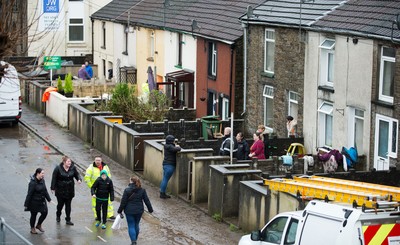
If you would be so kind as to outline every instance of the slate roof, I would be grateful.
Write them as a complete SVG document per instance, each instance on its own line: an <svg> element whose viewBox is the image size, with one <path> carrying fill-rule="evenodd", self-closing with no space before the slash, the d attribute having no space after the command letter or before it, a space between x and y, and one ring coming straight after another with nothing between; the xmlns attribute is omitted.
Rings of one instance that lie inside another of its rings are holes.
<svg viewBox="0 0 400 245"><path fill-rule="evenodd" d="M181 32L185 32L192 33L192 21L195 20L199 28L194 29L193 34L232 43L243 35L243 29L239 20L240 16L245 13L248 5L256 6L266 0L168 0L145 0L139 1L115 0L92 15L92 18L99 19L106 19L121 23L127 23L129 14L130 25L134 25L165 29ZM164 8L164 1L168 3ZM126 3L130 2L130 6Z"/></svg>
<svg viewBox="0 0 400 245"><path fill-rule="evenodd" d="M338 31L355 35L370 36L378 38L386 38L391 37L392 29L392 24L398 14L400 14L400 0L354 0L350 0L345 4L339 7L317 22L312 27L327 30ZM393 27L393 37L400 41L400 31L395 24Z"/></svg>
<svg viewBox="0 0 400 245"><path fill-rule="evenodd" d="M300 22L302 26L310 26L320 18L339 6L345 2L344 0L295 0L268 0L253 9L253 16L242 15L241 20L253 23L265 23L281 25L300 26Z"/></svg>
<svg viewBox="0 0 400 245"><path fill-rule="evenodd" d="M269 0L254 8L252 16L243 15L240 19L244 22L248 22L254 24L267 24L271 25L295 27L300 25L304 28L321 31L327 31L352 35L357 35L385 39L390 39L392 30L392 24L398 14L400 14L400 0L326 0ZM400 37L400 30L394 24L393 33L393 37L399 41Z"/></svg>

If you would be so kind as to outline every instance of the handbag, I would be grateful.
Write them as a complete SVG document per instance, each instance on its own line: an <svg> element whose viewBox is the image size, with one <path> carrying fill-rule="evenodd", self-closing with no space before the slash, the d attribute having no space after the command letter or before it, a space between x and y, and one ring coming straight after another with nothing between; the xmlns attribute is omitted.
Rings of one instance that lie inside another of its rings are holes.
<svg viewBox="0 0 400 245"><path fill-rule="evenodd" d="M116 218L113 223L113 224L111 228L115 230L118 229L120 229L122 220L123 218L122 214L118 214Z"/></svg>

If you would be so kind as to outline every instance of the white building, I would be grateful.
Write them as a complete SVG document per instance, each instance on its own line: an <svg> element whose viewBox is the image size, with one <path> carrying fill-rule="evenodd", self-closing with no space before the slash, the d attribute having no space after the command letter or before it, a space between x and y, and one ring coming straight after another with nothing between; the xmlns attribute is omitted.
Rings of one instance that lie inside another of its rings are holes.
<svg viewBox="0 0 400 245"><path fill-rule="evenodd" d="M28 26L30 26L28 34L28 56L38 56L42 55L49 56L82 56L92 54L92 24L90 19L90 15L112 1L110 0L40 0L36 1L28 1Z"/></svg>

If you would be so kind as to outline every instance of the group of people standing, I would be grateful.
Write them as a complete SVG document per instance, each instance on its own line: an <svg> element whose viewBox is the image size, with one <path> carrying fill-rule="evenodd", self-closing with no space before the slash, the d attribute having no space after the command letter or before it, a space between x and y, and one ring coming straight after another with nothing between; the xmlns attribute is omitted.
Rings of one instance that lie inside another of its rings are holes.
<svg viewBox="0 0 400 245"><path fill-rule="evenodd" d="M232 131L230 127L226 127L224 130L224 134L221 145L219 153L223 156L229 156L231 148L232 148L233 157L239 160L249 160L253 158L265 159L264 150L264 145L261 131L256 131L253 135L254 142L250 148L249 145L245 139L242 132L237 133L236 137L233 137L233 143L231 140L231 131Z"/></svg>
<svg viewBox="0 0 400 245"><path fill-rule="evenodd" d="M114 199L114 189L109 166L103 162L101 157L96 157L94 161L86 170L84 180L90 189L92 197L92 206L96 222L94 226L106 229L107 218L115 220L112 202ZM65 205L65 217L66 225L75 225L71 220L71 204L75 194L75 179L79 185L82 179L76 167L69 157L64 156L61 163L54 168L50 187L51 191L57 197L56 220L58 224L61 220L62 211ZM153 209L145 189L141 188L141 183L138 177L131 177L128 186L124 191L118 211L118 215L123 217L122 212L124 212L128 225L128 230L132 244L136 244L137 239L139 232L139 223L144 211L143 201L151 214ZM42 225L48 214L48 209L46 201L51 203L51 198L47 190L44 178L45 171L41 168L37 168L35 172L31 177L28 187L28 191L24 203L25 211L30 211L31 215L30 220L31 234L38 234L38 231L44 232ZM38 213L40 213L39 219L37 220Z"/></svg>
<svg viewBox="0 0 400 245"><path fill-rule="evenodd" d="M78 72L78 78L80 78L84 80L90 80L93 76L93 69L89 63L90 62L86 61L85 64L82 65Z"/></svg>
<svg viewBox="0 0 400 245"><path fill-rule="evenodd" d="M236 137L233 137L233 142L231 142L231 134L232 130L229 126L224 129L224 134L221 145L219 153L220 155L229 156L231 148L232 148L233 157L239 160L249 160L253 158L261 159L265 159L269 157L268 149L267 148L269 144L266 129L264 125L259 125L257 131L253 135L253 143L250 148L249 145L245 139L242 132L237 133ZM292 116L287 116L287 120L286 125L288 132L288 137L294 138L296 135L296 130L295 130L297 123Z"/></svg>

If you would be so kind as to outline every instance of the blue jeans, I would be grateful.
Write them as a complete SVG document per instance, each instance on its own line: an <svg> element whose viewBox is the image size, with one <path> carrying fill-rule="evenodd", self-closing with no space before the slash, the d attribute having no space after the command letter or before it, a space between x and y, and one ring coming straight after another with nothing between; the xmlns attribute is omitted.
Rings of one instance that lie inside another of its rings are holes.
<svg viewBox="0 0 400 245"><path fill-rule="evenodd" d="M138 213L140 214L125 214L126 216L127 221L128 225L128 231L131 241L137 241L137 240L139 233L139 229L140 231L139 225L142 215L142 213Z"/></svg>
<svg viewBox="0 0 400 245"><path fill-rule="evenodd" d="M163 178L160 187L160 192L165 193L166 193L167 186L168 182L172 176L174 172L176 167L173 165L169 165L163 165Z"/></svg>

